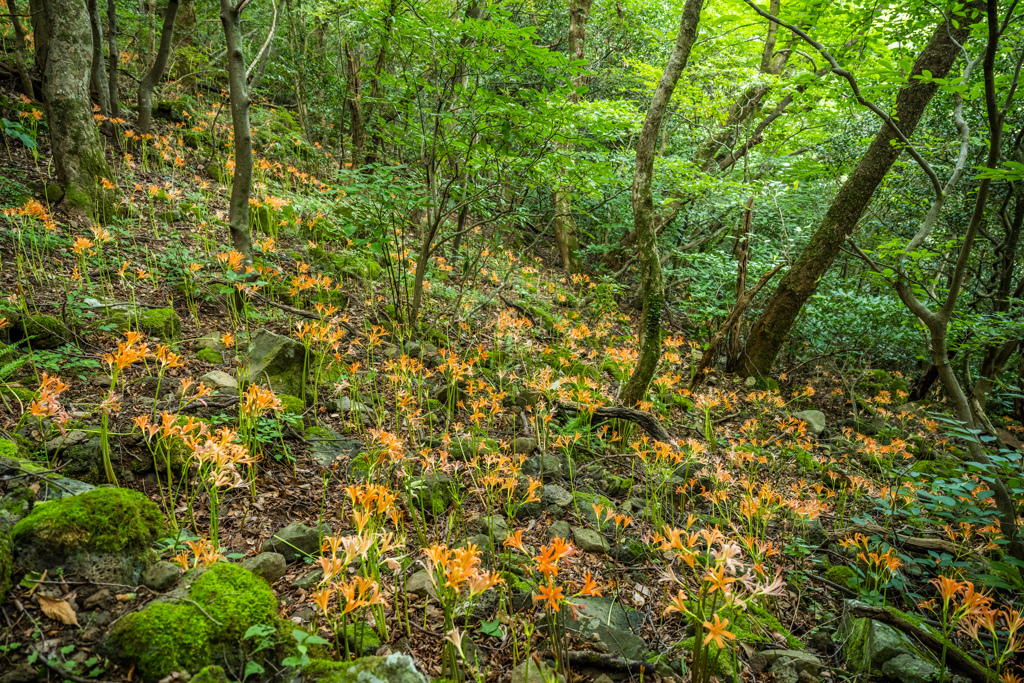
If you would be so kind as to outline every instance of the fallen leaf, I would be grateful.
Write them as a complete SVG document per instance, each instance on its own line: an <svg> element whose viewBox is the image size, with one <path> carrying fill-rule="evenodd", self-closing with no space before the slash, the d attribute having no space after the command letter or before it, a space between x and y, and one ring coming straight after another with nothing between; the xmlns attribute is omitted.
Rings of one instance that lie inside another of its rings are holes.
<svg viewBox="0 0 1024 683"><path fill-rule="evenodd" d="M79 626L75 612L67 601L50 598L40 594L36 596L40 607L45 614L52 619L59 621L67 625Z"/></svg>

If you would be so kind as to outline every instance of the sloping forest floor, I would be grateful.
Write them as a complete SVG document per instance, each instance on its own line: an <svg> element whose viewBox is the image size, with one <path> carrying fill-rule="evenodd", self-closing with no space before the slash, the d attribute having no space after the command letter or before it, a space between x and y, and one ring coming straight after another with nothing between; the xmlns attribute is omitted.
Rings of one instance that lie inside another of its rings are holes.
<svg viewBox="0 0 1024 683"><path fill-rule="evenodd" d="M46 183L46 147L3 149L0 311L9 345L0 346L4 588L0 680L218 680L340 676L327 662L348 656L407 653L427 679L527 680L523 661L557 661L573 678L688 680L706 669L720 680L836 680L862 675L928 681L943 656L953 675L985 680L973 665L1002 658L1002 671L1013 670L1008 638L1020 626L1001 622L995 640L960 632L942 597L956 607L972 592L930 583L940 575L989 592L991 608L1012 607L1023 582L1003 555L989 490L959 459L962 447L939 396L906 404L908 386L900 374L865 367L856 377L843 375L827 358L795 363L772 379L714 375L701 389L688 389L704 340L672 332L649 401L641 407L668 433L669 442L656 441L657 430L599 409L610 406L635 363L633 314L618 306L611 284L587 275L565 279L554 257L520 228L495 224L432 259L420 333L407 337L400 322L415 229L400 219L397 231L387 202L387 183L337 171L329 155L295 137L286 113L254 107L257 165L252 209L259 282L239 282L226 228L225 125L215 119L215 107L194 102L186 116L167 106L158 136L109 150L122 198L117 215L101 224L66 213ZM454 672L445 643L461 642ZM8 112L33 110L9 97Z"/></svg>

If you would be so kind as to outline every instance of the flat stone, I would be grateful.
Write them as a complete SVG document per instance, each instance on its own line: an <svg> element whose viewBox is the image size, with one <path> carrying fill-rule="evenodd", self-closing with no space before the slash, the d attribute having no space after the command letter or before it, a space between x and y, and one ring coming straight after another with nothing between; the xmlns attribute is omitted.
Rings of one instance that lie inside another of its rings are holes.
<svg viewBox="0 0 1024 683"><path fill-rule="evenodd" d="M264 552L277 553L284 556L288 562L318 555L320 550L321 536L331 535L331 528L324 523L319 530L308 527L297 520L281 529L265 542L263 548Z"/></svg>
<svg viewBox="0 0 1024 683"><path fill-rule="evenodd" d="M406 590L409 594L423 598L437 599L436 591L429 575L427 571L419 571L410 576L406 584Z"/></svg>
<svg viewBox="0 0 1024 683"><path fill-rule="evenodd" d="M804 421L807 425L808 432L815 436L821 435L825 430L827 426L827 420L825 415L821 411L815 410L807 410L793 413L794 418Z"/></svg>
<svg viewBox="0 0 1024 683"><path fill-rule="evenodd" d="M560 538L566 541L572 540L572 531L568 522L562 521L557 521L550 526L546 533L546 540L549 542L556 538Z"/></svg>
<svg viewBox="0 0 1024 683"><path fill-rule="evenodd" d="M284 556L275 552L263 552L255 556L242 561L241 565L255 574L265 579L269 584L273 584L285 574L287 566L287 562Z"/></svg>
<svg viewBox="0 0 1024 683"><path fill-rule="evenodd" d="M195 343L197 351L198 350L208 349L217 352L222 352L226 350L226 347L222 341L222 335L216 332L212 332L197 339Z"/></svg>
<svg viewBox="0 0 1024 683"><path fill-rule="evenodd" d="M564 683L564 677L548 667L545 663L539 665L531 658L526 658L517 666L511 672L511 683L545 683L556 680L556 675L559 682Z"/></svg>
<svg viewBox="0 0 1024 683"><path fill-rule="evenodd" d="M517 437L513 443L513 453L516 454L531 455L539 446L537 440L529 437Z"/></svg>
<svg viewBox="0 0 1024 683"><path fill-rule="evenodd" d="M882 667L882 674L889 679L903 683L929 683L936 680L938 671L937 667L912 654L901 654L887 661Z"/></svg>
<svg viewBox="0 0 1024 683"><path fill-rule="evenodd" d="M318 585L323 578L324 574L322 569L314 569L314 570L305 575L294 580L290 585L294 588L305 590L309 590Z"/></svg>
<svg viewBox="0 0 1024 683"><path fill-rule="evenodd" d="M563 463L561 458L551 454L546 455L537 455L529 458L523 463L522 472L529 476L542 476L544 482L550 482L556 479L561 479L565 476Z"/></svg>
<svg viewBox="0 0 1024 683"><path fill-rule="evenodd" d="M150 566L143 574L142 579L145 586L157 592L164 592L177 582L182 573L181 567L165 560L161 560Z"/></svg>
<svg viewBox="0 0 1024 683"><path fill-rule="evenodd" d="M84 443L90 439L89 434L83 431L78 430L74 430L62 435L59 435L45 442L44 447L48 455L53 455L67 448Z"/></svg>
<svg viewBox="0 0 1024 683"><path fill-rule="evenodd" d="M610 548L608 541L602 535L596 531L591 529L578 528L573 530L573 539L576 546L582 551L603 554L607 553Z"/></svg>
<svg viewBox="0 0 1024 683"><path fill-rule="evenodd" d="M243 383L268 381L273 392L295 396L301 396L305 378L303 374L304 357L305 353L303 347L293 339L262 329L253 337L249 347L249 367L239 372L239 380Z"/></svg>
<svg viewBox="0 0 1024 683"><path fill-rule="evenodd" d="M822 665L820 659L806 652L794 650L766 650L759 653L770 667L777 661L782 661L787 662L798 671L806 671L814 675L818 674Z"/></svg>
<svg viewBox="0 0 1024 683"><path fill-rule="evenodd" d="M542 499L542 504L546 506L553 505L564 508L572 504L573 498L571 492L556 484L548 484L543 486Z"/></svg>
<svg viewBox="0 0 1024 683"><path fill-rule="evenodd" d="M238 391L238 383L235 378L223 371L215 370L205 374L201 378L201 382L210 388L215 390Z"/></svg>
<svg viewBox="0 0 1024 683"><path fill-rule="evenodd" d="M493 539L496 545L504 542L508 535L508 526L504 517L499 515L481 517L479 520L483 534Z"/></svg>

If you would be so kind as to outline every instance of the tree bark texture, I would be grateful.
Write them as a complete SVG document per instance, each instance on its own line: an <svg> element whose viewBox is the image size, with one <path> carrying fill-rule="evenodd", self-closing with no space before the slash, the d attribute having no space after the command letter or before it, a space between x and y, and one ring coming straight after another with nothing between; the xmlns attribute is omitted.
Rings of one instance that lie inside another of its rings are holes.
<svg viewBox="0 0 1024 683"><path fill-rule="evenodd" d="M162 79L171 51L175 20L179 5L179 0L168 0L162 24L160 43L153 64L143 77L140 83L138 94L138 127L140 134L148 134L151 124L153 91ZM229 73L231 56L229 48ZM243 75L245 68L243 63Z"/></svg>
<svg viewBox="0 0 1024 683"><path fill-rule="evenodd" d="M648 387L656 371L662 349L661 316L664 305L664 285L654 221L653 184L654 159L661 123L679 78L686 65L697 34L703 0L686 0L676 42L665 70L654 93L637 143L636 168L631 196L634 215L634 230L637 235L637 256L641 271L642 310L638 326L639 356L636 367L621 392L620 399L626 406L633 406L646 398Z"/></svg>
<svg viewBox="0 0 1024 683"><path fill-rule="evenodd" d="M249 202L251 191L253 162L252 143L249 114L249 93L246 75L246 65L242 47L241 18L244 1L237 6L233 5L231 0L221 0L221 19L228 47L227 60L230 106L234 136L234 168L229 209L229 228L233 249L243 255L243 262L246 267L252 266L252 245L249 221Z"/></svg>
<svg viewBox="0 0 1024 683"><path fill-rule="evenodd" d="M769 372L803 305L816 291L821 278L833 263L846 239L856 228L876 189L901 153L897 134L886 123L876 135L864 156L840 189L816 231L794 264L785 275L753 326L744 349L743 363L745 375L763 376ZM945 78L961 52L959 48L967 39L974 20L960 22L955 26L946 20L935 29L928 44L917 59L906 84L897 94L894 118L905 136L911 136L939 86L933 81L921 81L916 77L928 70L934 78Z"/></svg>
<svg viewBox="0 0 1024 683"><path fill-rule="evenodd" d="M108 89L108 98L109 116L116 118L120 113L119 107L118 74L119 57L117 36L118 32L116 0L107 0L106 13L107 17L108 69L107 85Z"/></svg>
<svg viewBox="0 0 1024 683"><path fill-rule="evenodd" d="M99 106L99 113L105 117L109 116L109 89L106 82L106 73L104 68L103 47L103 33L98 0L87 0L92 40L92 54L90 80L91 88Z"/></svg>
<svg viewBox="0 0 1024 683"><path fill-rule="evenodd" d="M112 175L104 155L99 133L92 114L89 86L92 66L92 35L88 8L85 0L39 0L41 13L39 25L45 27L44 50L45 60L41 65L43 77L43 100L47 109L53 160L58 181L65 189L65 201L72 207L86 212L103 213L103 192L100 188L99 179L110 179Z"/></svg>

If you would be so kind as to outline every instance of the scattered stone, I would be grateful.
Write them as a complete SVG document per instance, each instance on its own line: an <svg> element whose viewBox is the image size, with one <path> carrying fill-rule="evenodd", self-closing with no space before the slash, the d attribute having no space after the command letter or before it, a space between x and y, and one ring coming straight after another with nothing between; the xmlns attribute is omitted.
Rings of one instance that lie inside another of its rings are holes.
<svg viewBox="0 0 1024 683"><path fill-rule="evenodd" d="M150 566L145 572L142 577L143 585L157 592L164 592L177 582L182 572L181 567L165 560L161 560Z"/></svg>
<svg viewBox="0 0 1024 683"><path fill-rule="evenodd" d="M820 436L825 430L827 426L827 420L825 415L821 411L815 410L805 410L793 414L792 417L803 421L807 424L807 428L810 433L815 436Z"/></svg>
<svg viewBox="0 0 1024 683"><path fill-rule="evenodd" d="M53 479L48 479L41 482L38 500L41 502L76 496L94 490L95 486L78 480L61 477Z"/></svg>
<svg viewBox="0 0 1024 683"><path fill-rule="evenodd" d="M44 447L48 456L56 455L63 450L83 443L89 440L89 436L86 432L78 430L72 430L63 435L59 435L45 442Z"/></svg>
<svg viewBox="0 0 1024 683"><path fill-rule="evenodd" d="M273 392L301 396L305 380L303 371L305 351L299 343L290 338L262 329L252 338L249 348L249 367L239 374L240 383L258 383L268 380Z"/></svg>
<svg viewBox="0 0 1024 683"><path fill-rule="evenodd" d="M543 488L542 497L542 504L546 506L551 505L555 505L559 507L568 507L573 501L572 493L561 486L554 484L546 484Z"/></svg>
<svg viewBox="0 0 1024 683"><path fill-rule="evenodd" d="M312 444L312 456L322 468L328 468L340 457L347 461L352 469L354 469L356 456L365 448L360 440L345 438L337 432L331 429L323 427L311 427L306 430L305 436Z"/></svg>
<svg viewBox="0 0 1024 683"><path fill-rule="evenodd" d="M332 532L328 524L322 524L319 530L308 527L301 522L297 521L288 525L273 535L263 546L263 551L280 554L289 562L315 556L319 554L322 536L330 536Z"/></svg>
<svg viewBox="0 0 1024 683"><path fill-rule="evenodd" d="M556 679L561 683L565 681L564 677L551 669L545 664L538 665L532 658L525 658L522 662L511 671L511 683L547 683Z"/></svg>
<svg viewBox="0 0 1024 683"><path fill-rule="evenodd" d="M82 600L82 609L86 611L91 611L104 606L112 600L112 595L109 589L104 588L104 589L99 590Z"/></svg>
<svg viewBox="0 0 1024 683"><path fill-rule="evenodd" d="M608 541L602 535L596 531L591 529L578 528L573 530L573 539L576 546L582 551L603 554L607 553L610 548Z"/></svg>
<svg viewBox="0 0 1024 683"><path fill-rule="evenodd" d="M557 521L550 526L546 534L546 539L549 543L555 538L560 538L566 541L572 540L572 531L568 522L562 521Z"/></svg>
<svg viewBox="0 0 1024 683"><path fill-rule="evenodd" d="M517 437L513 443L513 453L516 454L530 455L538 449L539 445L536 439L528 437Z"/></svg>
<svg viewBox="0 0 1024 683"><path fill-rule="evenodd" d="M275 552L263 552L253 557L248 558L241 563L241 565L256 575L260 576L270 584L273 584L285 574L287 566L287 562L284 556Z"/></svg>
<svg viewBox="0 0 1024 683"><path fill-rule="evenodd" d="M608 553L613 559L626 564L635 564L645 559L648 554L648 550L644 543L638 539L633 537L623 537Z"/></svg>
<svg viewBox="0 0 1024 683"><path fill-rule="evenodd" d="M551 454L546 455L536 455L527 459L523 464L522 469L523 474L530 476L542 476L542 481L546 483L565 478L565 466L561 457Z"/></svg>
<svg viewBox="0 0 1024 683"><path fill-rule="evenodd" d="M573 494L575 509L581 521L592 527L599 527L604 520L605 513L602 511L602 519L598 519L593 506L596 505L600 506L606 510L610 509L614 510L615 507L612 501L606 497L599 494L578 491Z"/></svg>
<svg viewBox="0 0 1024 683"><path fill-rule="evenodd" d="M536 407L543 397L543 395L538 391L530 389L523 389L517 395L514 403L516 407L524 409L530 407Z"/></svg>
<svg viewBox="0 0 1024 683"><path fill-rule="evenodd" d="M848 670L854 674L877 672L890 660L900 655L913 653L917 650L909 638L886 624L866 618L852 618L848 612L850 607L859 603L853 599L844 602L845 612L836 635L837 642L841 643Z"/></svg>
<svg viewBox="0 0 1024 683"><path fill-rule="evenodd" d="M791 664L789 660L778 660L769 667L769 672L774 678L775 683L799 683L800 679L800 672Z"/></svg>
<svg viewBox="0 0 1024 683"><path fill-rule="evenodd" d="M488 516L481 517L479 521L483 534L493 539L494 543L499 546L508 537L508 526L505 518L501 515Z"/></svg>
<svg viewBox="0 0 1024 683"><path fill-rule="evenodd" d="M238 383L236 379L225 372L219 370L215 370L205 374L201 378L201 382L213 390L236 392L238 391Z"/></svg>
<svg viewBox="0 0 1024 683"><path fill-rule="evenodd" d="M929 683L938 679L937 675L938 671L937 667L912 654L900 654L887 661L882 667L882 672L888 679L905 683Z"/></svg>
<svg viewBox="0 0 1024 683"><path fill-rule="evenodd" d="M143 572L152 561L151 545L165 526L166 522L157 505L138 492L116 488L103 488L36 506L29 515L15 525L10 535L15 549L13 565L16 571L44 571L63 566L65 575L97 583L121 583L138 586Z"/></svg>
<svg viewBox="0 0 1024 683"><path fill-rule="evenodd" d="M357 683L376 682L399 683L427 683L427 679L418 671L412 658L400 652L395 652L385 657L369 656L346 662L322 660L315 660L302 670L303 680L323 683ZM543 683L543 681L531 679L530 683Z"/></svg>
<svg viewBox="0 0 1024 683"><path fill-rule="evenodd" d="M817 657L806 652L795 650L766 650L759 653L769 666L780 661L787 662L798 671L806 671L816 676L820 671L822 664L821 660Z"/></svg>
<svg viewBox="0 0 1024 683"><path fill-rule="evenodd" d="M428 572L424 571L415 572L407 581L406 589L409 594L423 598L437 599L437 595L432 581Z"/></svg>
<svg viewBox="0 0 1024 683"><path fill-rule="evenodd" d="M323 569L314 569L314 570L296 579L291 583L291 587L307 591L313 588L319 584L324 575Z"/></svg>
<svg viewBox="0 0 1024 683"><path fill-rule="evenodd" d="M408 489L420 511L432 518L445 512L452 501L454 496L453 487L459 485L447 475L439 472L435 472L419 477L412 477L407 480Z"/></svg>
<svg viewBox="0 0 1024 683"><path fill-rule="evenodd" d="M377 413L371 408L361 403L352 401L349 397L342 397L335 402L335 407L336 411L349 415L353 414L358 417L364 426L371 426L377 423Z"/></svg>
<svg viewBox="0 0 1024 683"><path fill-rule="evenodd" d="M226 347L222 340L222 335L216 332L212 332L205 335L196 340L195 345L197 350L211 350L217 352L224 352Z"/></svg>

